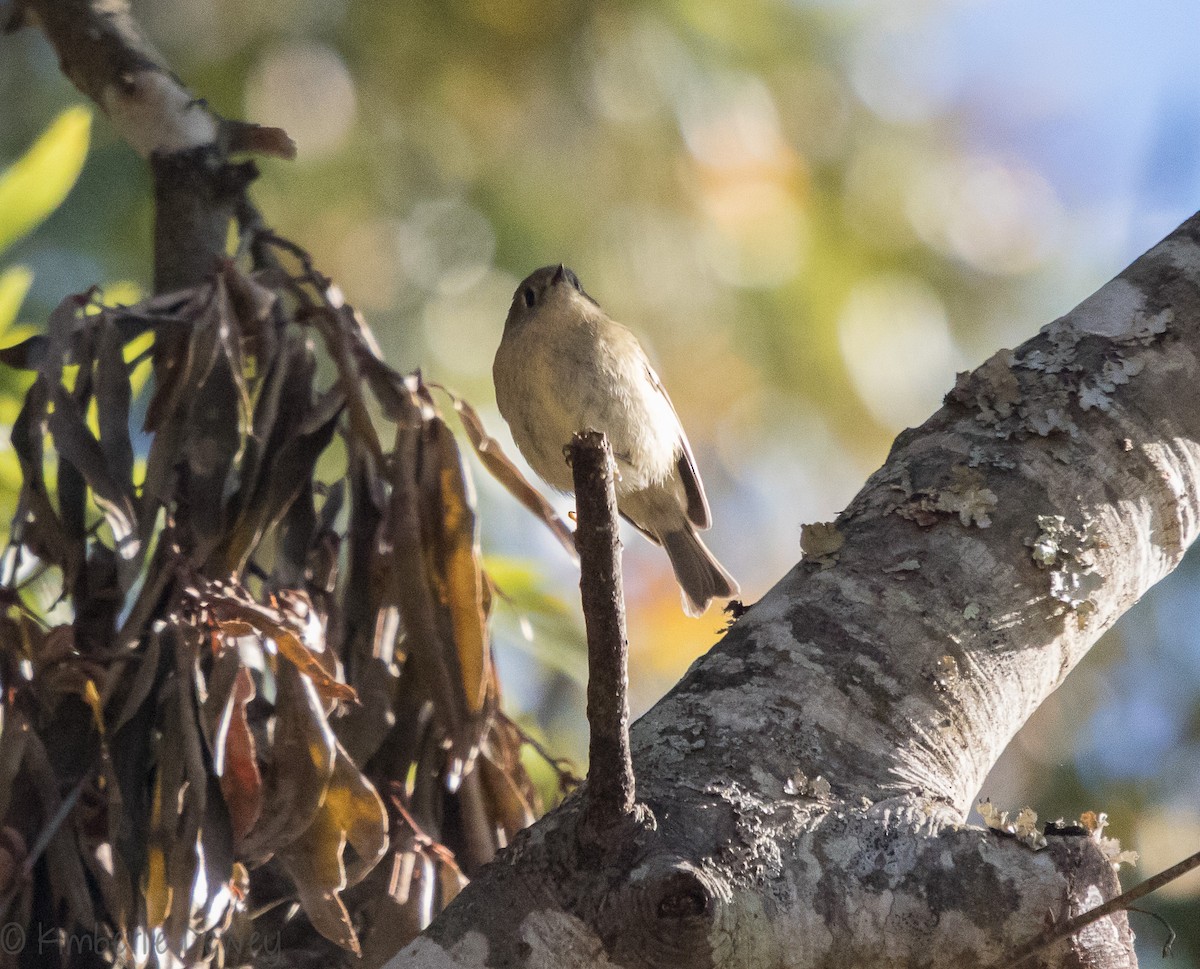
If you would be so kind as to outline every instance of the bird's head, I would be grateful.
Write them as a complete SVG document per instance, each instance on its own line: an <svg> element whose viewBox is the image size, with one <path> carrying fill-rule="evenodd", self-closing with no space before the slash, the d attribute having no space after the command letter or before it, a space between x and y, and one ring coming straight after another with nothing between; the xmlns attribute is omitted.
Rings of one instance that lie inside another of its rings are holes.
<svg viewBox="0 0 1200 969"><path fill-rule="evenodd" d="M515 291L505 326L506 331L548 312L556 313L582 309L581 302L592 308L599 308L597 303L584 291L576 274L563 264L540 267L524 279Z"/></svg>

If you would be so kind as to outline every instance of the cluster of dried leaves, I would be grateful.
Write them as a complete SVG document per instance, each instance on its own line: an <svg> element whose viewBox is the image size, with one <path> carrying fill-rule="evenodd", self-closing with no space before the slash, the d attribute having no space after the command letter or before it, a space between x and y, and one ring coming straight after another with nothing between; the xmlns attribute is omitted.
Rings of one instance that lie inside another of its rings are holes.
<svg viewBox="0 0 1200 969"><path fill-rule="evenodd" d="M36 374L12 434L24 482L5 562L0 619L0 922L24 926L24 954L7 942L0 960L26 965L35 939L41 965L54 963L54 939L65 962L143 965L236 965L289 946L363 955L362 965L378 965L429 922L480 865L541 810L520 759L523 736L500 712L488 630L492 590L481 565L470 482L452 434L419 375L402 376L385 365L361 319L298 248L266 232L252 240L253 272L228 264L207 284L127 308L100 308L88 295L67 299L51 317L47 333L0 353L3 362ZM467 404L455 400L469 437L486 465L571 546L570 533L499 451ZM70 620L50 628L20 586L46 569L60 578ZM131 419L144 416L129 383L132 368L150 363L155 380L140 434L131 436Z"/></svg>

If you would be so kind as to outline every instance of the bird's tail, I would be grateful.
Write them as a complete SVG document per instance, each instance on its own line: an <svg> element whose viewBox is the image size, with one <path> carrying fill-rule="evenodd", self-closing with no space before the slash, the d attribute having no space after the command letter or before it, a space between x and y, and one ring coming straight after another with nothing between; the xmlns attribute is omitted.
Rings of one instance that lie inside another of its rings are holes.
<svg viewBox="0 0 1200 969"><path fill-rule="evenodd" d="M720 565L689 523L685 528L662 536L662 541L670 559L676 577L682 591L684 612L695 618L703 613L713 598L728 598L738 595L740 590L737 581Z"/></svg>

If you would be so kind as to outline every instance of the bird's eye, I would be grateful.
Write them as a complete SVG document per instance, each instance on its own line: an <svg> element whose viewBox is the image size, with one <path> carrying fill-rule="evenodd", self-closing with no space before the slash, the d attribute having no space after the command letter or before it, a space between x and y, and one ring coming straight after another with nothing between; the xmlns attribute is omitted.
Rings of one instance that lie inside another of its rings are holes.
<svg viewBox="0 0 1200 969"><path fill-rule="evenodd" d="M534 290L530 286L523 289L523 298L527 307L533 307L536 301L536 295Z"/></svg>

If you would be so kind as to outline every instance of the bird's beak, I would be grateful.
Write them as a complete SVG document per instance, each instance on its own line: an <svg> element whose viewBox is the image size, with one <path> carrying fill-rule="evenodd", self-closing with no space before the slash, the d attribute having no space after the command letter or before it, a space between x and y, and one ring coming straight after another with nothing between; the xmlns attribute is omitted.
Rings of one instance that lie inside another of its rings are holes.
<svg viewBox="0 0 1200 969"><path fill-rule="evenodd" d="M565 280L565 264L560 263L552 278L552 284L557 285Z"/></svg>

